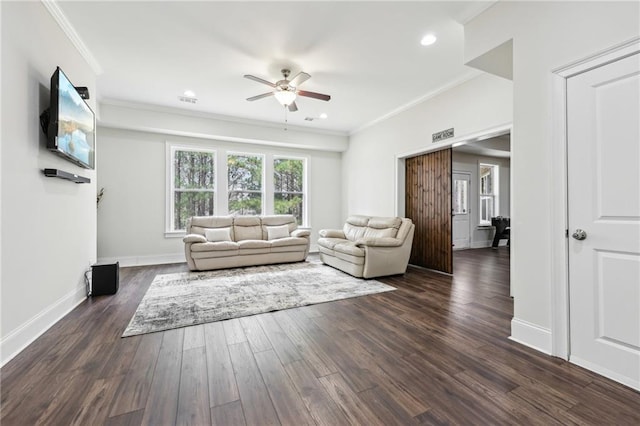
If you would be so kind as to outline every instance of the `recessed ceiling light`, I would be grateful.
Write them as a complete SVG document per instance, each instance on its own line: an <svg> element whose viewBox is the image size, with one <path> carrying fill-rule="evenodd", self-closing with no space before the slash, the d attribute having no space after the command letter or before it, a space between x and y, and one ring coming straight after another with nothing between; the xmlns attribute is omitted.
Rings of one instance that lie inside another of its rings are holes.
<svg viewBox="0 0 640 426"><path fill-rule="evenodd" d="M194 97L196 96L194 92L191 90L187 90L184 92L184 96L189 97Z"/></svg>
<svg viewBox="0 0 640 426"><path fill-rule="evenodd" d="M319 118L324 119L325 119L329 116L325 113L321 113L319 117Z"/></svg>
<svg viewBox="0 0 640 426"><path fill-rule="evenodd" d="M435 43L437 39L435 35L431 34L427 34L422 38L420 43L424 46L428 46L433 44Z"/></svg>

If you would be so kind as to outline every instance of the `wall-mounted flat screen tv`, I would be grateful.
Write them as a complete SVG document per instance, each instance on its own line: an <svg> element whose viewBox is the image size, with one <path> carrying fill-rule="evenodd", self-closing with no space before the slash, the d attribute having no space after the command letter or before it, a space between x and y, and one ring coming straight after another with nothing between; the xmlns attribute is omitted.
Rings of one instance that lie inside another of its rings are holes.
<svg viewBox="0 0 640 426"><path fill-rule="evenodd" d="M87 104L61 69L58 66L51 78L51 96L49 114L49 123L47 133L47 148L57 153L67 159L85 168L94 169L95 159L95 114Z"/></svg>

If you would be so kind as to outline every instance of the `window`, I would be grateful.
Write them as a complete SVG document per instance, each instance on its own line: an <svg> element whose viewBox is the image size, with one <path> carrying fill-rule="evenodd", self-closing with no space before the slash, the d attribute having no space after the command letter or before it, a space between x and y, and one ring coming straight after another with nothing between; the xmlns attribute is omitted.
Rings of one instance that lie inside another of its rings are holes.
<svg viewBox="0 0 640 426"><path fill-rule="evenodd" d="M464 178L462 179L458 178L454 178L453 193L453 214L459 215L468 213L468 208L467 204L468 200L468 178Z"/></svg>
<svg viewBox="0 0 640 426"><path fill-rule="evenodd" d="M263 213L263 155L239 154L227 154L228 196L228 213L242 215L258 215Z"/></svg>
<svg viewBox="0 0 640 426"><path fill-rule="evenodd" d="M304 224L304 168L304 159L282 158L274 158L273 164L274 174L274 214L291 214L296 217L298 225Z"/></svg>
<svg viewBox="0 0 640 426"><path fill-rule="evenodd" d="M183 236L186 228L187 220L193 216L222 215L251 215L292 214L296 219L299 226L308 226L308 158L257 152L235 152L222 149L209 149L204 147L179 145L166 142L166 165L167 169L166 194L166 215L165 236L169 238Z"/></svg>
<svg viewBox="0 0 640 426"><path fill-rule="evenodd" d="M490 164L485 164L481 163L479 166L480 184L480 193L479 197L480 201L480 226L491 226L491 218L499 215L498 203L499 171L499 166Z"/></svg>
<svg viewBox="0 0 640 426"><path fill-rule="evenodd" d="M215 185L215 152L204 150L186 148L172 147L171 152L171 188L170 231L185 230L187 219L195 215L214 215Z"/></svg>

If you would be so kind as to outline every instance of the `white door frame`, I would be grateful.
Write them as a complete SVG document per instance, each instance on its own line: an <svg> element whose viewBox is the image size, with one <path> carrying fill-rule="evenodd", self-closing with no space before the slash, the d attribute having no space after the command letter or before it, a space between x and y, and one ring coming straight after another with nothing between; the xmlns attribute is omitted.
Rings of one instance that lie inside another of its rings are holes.
<svg viewBox="0 0 640 426"><path fill-rule="evenodd" d="M567 149L568 145L567 130L567 100L566 93L567 79L571 77L634 54L640 51L640 37L636 37L630 40L578 61L553 70L552 81L552 154L551 185L550 192L552 196L551 225L551 276L552 280L551 303L551 323L552 341L551 354L568 360L570 353L569 317L569 286L568 267L569 263L568 244L568 190ZM558 182L563 182L563 185L554 185Z"/></svg>

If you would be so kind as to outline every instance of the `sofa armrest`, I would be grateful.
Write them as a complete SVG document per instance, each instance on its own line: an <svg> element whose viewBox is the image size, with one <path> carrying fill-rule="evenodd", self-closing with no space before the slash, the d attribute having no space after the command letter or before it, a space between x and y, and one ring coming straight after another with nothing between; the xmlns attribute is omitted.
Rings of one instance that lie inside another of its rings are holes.
<svg viewBox="0 0 640 426"><path fill-rule="evenodd" d="M183 238L183 242L186 243L203 243L207 242L206 238L202 235L198 234L189 234L184 237Z"/></svg>
<svg viewBox="0 0 640 426"><path fill-rule="evenodd" d="M324 229L319 231L320 238L321 237L326 238L339 238L346 239L346 237L343 231L342 230L330 229Z"/></svg>
<svg viewBox="0 0 640 426"><path fill-rule="evenodd" d="M386 237L382 238L361 238L356 240L355 244L360 247L364 246L373 247L398 247L402 245L403 241L399 239L390 237Z"/></svg>
<svg viewBox="0 0 640 426"><path fill-rule="evenodd" d="M291 237L309 237L311 233L310 232L309 230L299 229L297 229L291 232Z"/></svg>

